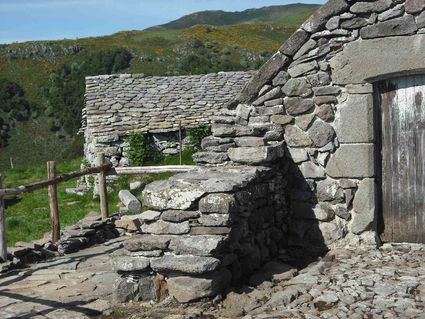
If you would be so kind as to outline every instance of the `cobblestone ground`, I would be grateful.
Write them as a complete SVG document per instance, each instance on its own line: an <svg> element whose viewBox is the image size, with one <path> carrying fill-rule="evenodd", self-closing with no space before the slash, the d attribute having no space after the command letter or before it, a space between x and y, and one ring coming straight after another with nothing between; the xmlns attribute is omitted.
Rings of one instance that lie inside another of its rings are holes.
<svg viewBox="0 0 425 319"><path fill-rule="evenodd" d="M279 318L351 318L425 318L425 245L392 245L386 244L379 249L361 250L338 249L331 252L321 260L310 265L299 272L294 269L285 269L285 265L276 262L252 279L270 277L255 288L247 287L228 293L224 300L217 299L211 302L201 302L190 305L179 305L170 299L154 306L147 303L135 303L119 308L113 318L155 318L178 319L189 318L193 319L236 318L252 319ZM275 272L279 268L285 270Z"/></svg>
<svg viewBox="0 0 425 319"><path fill-rule="evenodd" d="M126 238L118 238L101 245L92 247L70 255L34 265L28 268L0 277L0 318L23 318L80 319L90 318L87 315L99 315L111 307L110 298L113 284L117 277L116 273L111 270L110 254L117 251L121 246L121 242Z"/></svg>

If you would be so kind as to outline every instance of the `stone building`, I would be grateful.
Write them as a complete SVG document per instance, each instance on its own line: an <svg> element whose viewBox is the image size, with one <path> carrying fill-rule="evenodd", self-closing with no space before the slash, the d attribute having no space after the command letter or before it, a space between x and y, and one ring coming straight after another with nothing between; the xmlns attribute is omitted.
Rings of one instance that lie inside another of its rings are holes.
<svg viewBox="0 0 425 319"><path fill-rule="evenodd" d="M195 155L196 162L204 167L198 171L177 175L167 181L155 182L147 186L142 195L143 203L152 210L147 218L142 218L141 237L128 246L130 253L125 263L117 263L116 269L124 274L145 274L148 269L163 276L170 293L183 302L218 293L231 282L237 282L274 257L291 258L291 251L301 251L303 256L340 245L375 246L382 240L400 242L425 242L424 181L424 129L425 57L425 2L421 0L378 0L372 1L330 0L306 21L259 70L222 114L214 118L211 136L203 140L203 151ZM147 253L158 246L159 237L163 240L155 258ZM141 257L145 263L136 266Z"/></svg>
<svg viewBox="0 0 425 319"><path fill-rule="evenodd" d="M96 153L103 152L109 158L115 166L128 164L126 139L130 132L150 133L157 147L166 154L174 154L178 152L179 141L177 133L180 121L183 129L211 125L211 117L226 106L242 88L252 76L252 72L221 72L216 74L170 77L149 77L133 74L91 76L86 78L85 108L83 112L83 123L82 130L85 136L85 158L90 163L94 163Z"/></svg>

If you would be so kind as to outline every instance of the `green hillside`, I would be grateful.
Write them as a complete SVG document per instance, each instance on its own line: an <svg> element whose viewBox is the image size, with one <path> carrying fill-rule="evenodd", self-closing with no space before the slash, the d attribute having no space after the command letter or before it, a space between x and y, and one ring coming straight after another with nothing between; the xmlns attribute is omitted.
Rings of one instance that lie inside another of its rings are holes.
<svg viewBox="0 0 425 319"><path fill-rule="evenodd" d="M194 14L163 26L140 31L126 31L107 36L86 38L74 40L38 41L0 45L0 79L7 81L7 88L11 87L16 88L14 98L20 101L20 108L27 113L25 117L20 116L24 112L3 112L0 106L0 131L5 129L5 145L0 150L0 171L8 167L12 156L18 167L38 165L49 159L80 157L82 137L75 138L79 126L81 110L83 106L84 76L109 73L143 73L147 75L182 75L224 71L256 69L270 56L317 7L316 5L290 5L248 10L243 12L228 13L204 12ZM12 95L0 90L0 102ZM43 136L43 139L31 139L31 136ZM26 111L27 105L32 108Z"/></svg>
<svg viewBox="0 0 425 319"><path fill-rule="evenodd" d="M279 24L296 27L299 26L299 18L309 16L313 10L317 9L320 5L298 4L289 4L291 5L270 6L257 9L250 9L239 12L211 11L206 11L198 12L184 16L176 20L160 26L161 27L169 29L180 29L189 28L196 25L205 24L219 26L247 23L270 23Z"/></svg>

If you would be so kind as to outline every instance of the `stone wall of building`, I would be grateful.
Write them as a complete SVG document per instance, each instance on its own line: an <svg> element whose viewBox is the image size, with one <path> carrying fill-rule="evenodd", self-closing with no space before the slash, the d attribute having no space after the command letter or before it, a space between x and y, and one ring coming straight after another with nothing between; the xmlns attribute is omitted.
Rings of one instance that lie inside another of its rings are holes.
<svg viewBox="0 0 425 319"><path fill-rule="evenodd" d="M178 144L178 129L180 121L183 129L210 125L212 116L225 107L237 95L252 76L252 72L221 72L216 74L170 77L146 77L134 74L106 75L87 77L86 81L85 108L83 112L83 129L85 136L85 159L93 165L97 152L104 152L115 166L128 164L128 145L125 140L131 132L151 133L156 146L166 154L172 154L177 152Z"/></svg>
<svg viewBox="0 0 425 319"><path fill-rule="evenodd" d="M286 185L285 166L281 165L278 174L273 169L264 167L253 167L205 168L175 176L165 181L157 181L147 186L142 195L143 204L150 210L133 217L140 221L140 235L135 235L123 244L128 254L116 258L113 262L114 269L122 274L122 279L116 283L115 298L117 302L125 302L129 300L158 300L168 293L180 302L187 302L220 294L225 288L239 283L262 265L277 256L287 247L289 218L286 199Z"/></svg>
<svg viewBox="0 0 425 319"><path fill-rule="evenodd" d="M213 135L203 141L204 151L196 155L198 164L261 165L280 160L279 143L284 143L287 149L286 156L292 163L289 179L290 205L294 217L290 227L294 242L314 243L317 236L324 238L328 247L344 239L351 243L377 243L377 187L375 122L374 85L376 81L401 75L424 72L425 32L425 2L414 0L393 0L359 1L330 0L305 22L258 72L223 116L215 118L212 128ZM318 220L321 234L310 232L311 228Z"/></svg>

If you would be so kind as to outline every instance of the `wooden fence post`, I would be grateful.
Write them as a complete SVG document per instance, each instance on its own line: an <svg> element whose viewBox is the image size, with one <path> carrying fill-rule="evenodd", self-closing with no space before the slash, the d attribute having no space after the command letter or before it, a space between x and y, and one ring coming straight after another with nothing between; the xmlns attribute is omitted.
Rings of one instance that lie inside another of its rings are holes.
<svg viewBox="0 0 425 319"><path fill-rule="evenodd" d="M54 244L58 242L60 238L60 224L58 207L57 194L57 185L48 185L48 194L50 211L52 236L52 241ZM56 177L55 165L55 161L47 161L48 180L53 179Z"/></svg>
<svg viewBox="0 0 425 319"><path fill-rule="evenodd" d="M104 219L108 218L109 213L108 212L108 199L106 181L106 173L105 171L101 171L98 175L98 187L100 199L100 206L102 219ZM96 166L101 166L105 164L105 158L103 153L99 153L97 156L96 161Z"/></svg>
<svg viewBox="0 0 425 319"><path fill-rule="evenodd" d="M3 196L0 195L0 258L4 261L8 260L7 259L7 249L6 230L5 226L6 222L5 207ZM0 189L2 189L3 185L3 180L1 174L0 176Z"/></svg>

